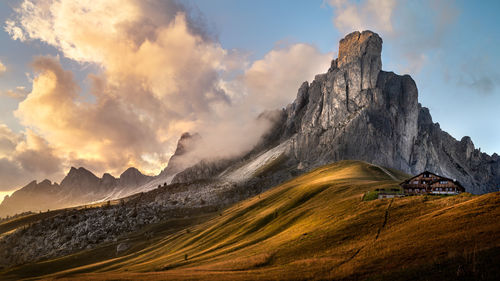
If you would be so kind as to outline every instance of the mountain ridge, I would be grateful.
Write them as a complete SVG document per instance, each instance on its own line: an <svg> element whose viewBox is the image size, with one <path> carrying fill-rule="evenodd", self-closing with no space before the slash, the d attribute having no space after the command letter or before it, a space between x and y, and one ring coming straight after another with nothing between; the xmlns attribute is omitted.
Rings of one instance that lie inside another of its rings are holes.
<svg viewBox="0 0 500 281"><path fill-rule="evenodd" d="M46 179L38 183L34 180L5 198L0 205L0 217L28 211L34 212L80 205L102 200L116 199L114 194L125 196L135 193L136 189L153 180L153 177L142 174L138 169L131 167L126 169L117 179L108 173L104 173L101 179L90 171L83 167L76 168L72 166L69 171L59 184Z"/></svg>
<svg viewBox="0 0 500 281"><path fill-rule="evenodd" d="M424 170L429 170L460 181L468 192L479 194L500 190L500 162L497 153L490 156L477 150L468 136L459 141L440 129L439 123L433 123L429 110L418 103L418 90L415 81L408 75L398 75L392 72L383 71L381 59L382 39L372 31L355 32L347 35L339 43L339 57L332 60L331 66L326 73L316 75L311 83L305 82L300 86L295 100L284 108L269 114L274 116L274 126L250 154L257 155L288 142L283 152L287 159L282 168L291 171L306 171L325 164L341 160L360 160L400 170L410 174L416 174ZM173 182L186 182L202 178L219 177L221 172L236 160L232 159L225 166L218 163L210 172L209 164L203 163L194 166L177 175ZM292 177L293 172L281 179L285 180Z"/></svg>
<svg viewBox="0 0 500 281"><path fill-rule="evenodd" d="M79 196L85 192L85 188L90 185L100 187L92 191L104 193L108 191L108 196L100 196L98 200L116 198L136 192L145 191L170 183L187 183L202 180L218 181L222 184L240 184L247 182L268 186L279 183L322 165L341 160L361 160L415 174L426 169L460 181L468 192L479 194L500 190L500 157L495 153L491 156L476 149L470 137L464 137L459 141L441 129L438 123L434 123L428 109L418 102L418 90L415 81L408 75L400 75L382 70L381 55L383 40L373 31L356 31L345 36L339 43L338 58L334 59L326 73L316 75L313 81L302 83L298 90L295 100L284 108L264 112L257 118L265 118L274 124L252 151L245 155L226 159L206 159L194 164L189 152L194 151L201 136L196 133L185 133L179 139L175 153L171 156L168 166L156 177L141 176L140 172L130 168L121 174L129 180L123 181L105 173L100 179L82 167L70 169L71 178L62 180L61 186L42 185L52 196L59 189L65 189L69 195ZM137 188L124 193L116 188L127 185ZM261 173L270 167L273 173Z"/></svg>

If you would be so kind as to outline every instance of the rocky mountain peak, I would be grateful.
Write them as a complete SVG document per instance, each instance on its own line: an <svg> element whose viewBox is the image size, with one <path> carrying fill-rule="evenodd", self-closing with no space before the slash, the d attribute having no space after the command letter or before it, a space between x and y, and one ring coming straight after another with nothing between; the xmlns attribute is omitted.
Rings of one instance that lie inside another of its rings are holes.
<svg viewBox="0 0 500 281"><path fill-rule="evenodd" d="M125 186L137 186L142 184L152 179L151 178L151 177L143 174L137 169L134 167L130 167L121 174L119 179L120 185Z"/></svg>
<svg viewBox="0 0 500 281"><path fill-rule="evenodd" d="M33 180L24 187L22 188L25 190L29 190L33 189L37 187L37 181L35 180Z"/></svg>
<svg viewBox="0 0 500 281"><path fill-rule="evenodd" d="M66 177L71 177L88 176L92 176L97 178L93 173L86 169L82 167L77 168L73 167L71 167L69 172Z"/></svg>
<svg viewBox="0 0 500 281"><path fill-rule="evenodd" d="M137 169L132 167L123 172L118 180L109 173L104 173L101 179L88 170L82 167L79 168L71 167L69 172L59 185L46 179L39 183L33 181L24 187L14 193L0 204L0 217L7 214L13 214L25 211L32 211L43 210L66 207L106 199L112 198L124 197L134 193L144 184L153 179L151 176L144 175Z"/></svg>
<svg viewBox="0 0 500 281"><path fill-rule="evenodd" d="M180 157L189 151L193 149L196 144L202 137L197 133L192 133L186 132L183 133L178 141L176 149L174 153L169 160L168 165L160 174L160 176L172 176L188 167L191 163L187 163Z"/></svg>
<svg viewBox="0 0 500 281"><path fill-rule="evenodd" d="M107 186L111 186L116 184L117 179L110 174L108 173L104 173L102 177L101 182L102 184Z"/></svg>
<svg viewBox="0 0 500 281"><path fill-rule="evenodd" d="M183 133L178 141L177 147L175 153L173 154L179 156L187 152L200 137L199 133L194 133L192 134L188 132L184 132L186 133Z"/></svg>
<svg viewBox="0 0 500 281"><path fill-rule="evenodd" d="M61 186L64 187L85 186L89 186L96 185L98 184L99 178L93 174L93 173L86 169L82 167L78 168L72 167L71 168L69 172L66 176L61 182Z"/></svg>
<svg viewBox="0 0 500 281"><path fill-rule="evenodd" d="M362 32L356 31L349 34L339 41L339 48L337 65L339 68L352 62L355 62L360 59L364 59L365 57L370 59L381 60L382 42L384 41L376 33L367 30Z"/></svg>
<svg viewBox="0 0 500 281"><path fill-rule="evenodd" d="M348 83L347 86L351 91L356 92L363 90L375 88L378 79L378 75L382 67L381 54L383 41L377 34L371 31L366 31L360 32L356 31L345 36L339 43L339 47L338 58L332 61L332 65L329 72L339 69L343 70L345 79Z"/></svg>
<svg viewBox="0 0 500 281"><path fill-rule="evenodd" d="M52 185L52 182L48 179L46 179L44 180L38 184L42 185Z"/></svg>
<svg viewBox="0 0 500 281"><path fill-rule="evenodd" d="M142 174L139 170L134 167L130 167L124 171L120 176L120 178L124 178L131 177L141 176Z"/></svg>
<svg viewBox="0 0 500 281"><path fill-rule="evenodd" d="M104 173L102 177L103 180L112 179L112 180L116 179L115 177L108 173Z"/></svg>
<svg viewBox="0 0 500 281"><path fill-rule="evenodd" d="M281 111L279 119L263 142L253 151L254 155L282 153L281 157L288 159L283 169L303 171L340 160L363 160L373 164L398 169L410 174L416 174L428 170L460 181L469 192L478 193L497 191L500 181L500 163L498 155L489 156L474 147L471 138L465 137L460 142L441 129L438 123L434 123L428 109L418 104L418 90L415 81L408 75L399 75L381 70L382 39L372 31L352 32L339 41L338 58L334 59L326 73L316 75L311 83L304 82L298 90L296 100ZM182 177L175 176L186 181L208 176L203 171L206 164L200 163L195 167L190 168L181 173ZM284 175L280 180L289 179Z"/></svg>

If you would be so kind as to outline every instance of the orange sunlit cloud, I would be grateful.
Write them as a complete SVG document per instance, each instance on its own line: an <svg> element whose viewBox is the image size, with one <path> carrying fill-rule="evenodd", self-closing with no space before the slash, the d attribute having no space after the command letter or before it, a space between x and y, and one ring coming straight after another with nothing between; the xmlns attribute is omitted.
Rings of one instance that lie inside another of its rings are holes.
<svg viewBox="0 0 500 281"><path fill-rule="evenodd" d="M60 57L37 56L32 63L34 74L32 89L20 103L15 114L27 131L18 138L26 139L29 134L35 135L44 141L57 163L60 171L42 174L57 179L72 166L84 166L98 174L108 172L117 175L131 165L146 173L155 174L165 167L179 137L184 131L199 132L210 150L198 149L194 161L207 157L225 157L249 150L269 127L268 123L254 120L261 110L279 108L292 100L300 83L327 69L331 54L323 54L311 45L297 44L286 48L273 50L261 60L251 64L246 61L246 55L235 50L226 50L215 40L207 36L202 29L194 26L183 7L173 2L128 0L124 1L92 1L92 5L83 1L26 1L19 6L14 17L8 20L6 27L12 38L26 42L38 40L57 48L62 56L82 64L91 64L98 67L100 72L89 74L91 101L82 98L83 92L72 72L63 68ZM26 183L33 174L20 165L17 159L10 157L5 165L15 167ZM227 80L225 75L237 70L242 74ZM291 67L282 69L284 62ZM271 79L270 83L264 83L264 79Z"/></svg>

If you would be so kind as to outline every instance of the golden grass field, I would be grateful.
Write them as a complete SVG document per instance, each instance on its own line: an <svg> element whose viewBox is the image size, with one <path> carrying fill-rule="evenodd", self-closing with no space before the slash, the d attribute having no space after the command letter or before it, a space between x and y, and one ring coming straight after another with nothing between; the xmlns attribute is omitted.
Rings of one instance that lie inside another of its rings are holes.
<svg viewBox="0 0 500 281"><path fill-rule="evenodd" d="M342 161L337 163L321 167L217 213L201 215L195 218L173 220L149 227L156 237L146 241L138 232L130 236L133 247L120 257L115 255L116 243L72 255L6 270L0 273L0 279L145 280L388 280L500 280L500 192L477 196L466 194L446 197L422 196L366 201L362 200L364 194L377 188L397 187L398 183L377 167L361 161ZM393 175L402 180L406 175L390 169Z"/></svg>

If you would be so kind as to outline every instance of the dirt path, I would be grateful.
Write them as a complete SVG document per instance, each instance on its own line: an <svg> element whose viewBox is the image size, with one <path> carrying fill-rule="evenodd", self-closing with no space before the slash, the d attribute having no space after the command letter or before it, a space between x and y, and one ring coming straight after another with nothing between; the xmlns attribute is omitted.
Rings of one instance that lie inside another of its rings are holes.
<svg viewBox="0 0 500 281"><path fill-rule="evenodd" d="M379 239L378 238L382 229L384 228L387 223L389 212L390 207L391 207L394 200L394 198L392 198L388 205L386 210L385 213L384 220L382 226L378 229L377 234L375 238L375 241Z"/></svg>

